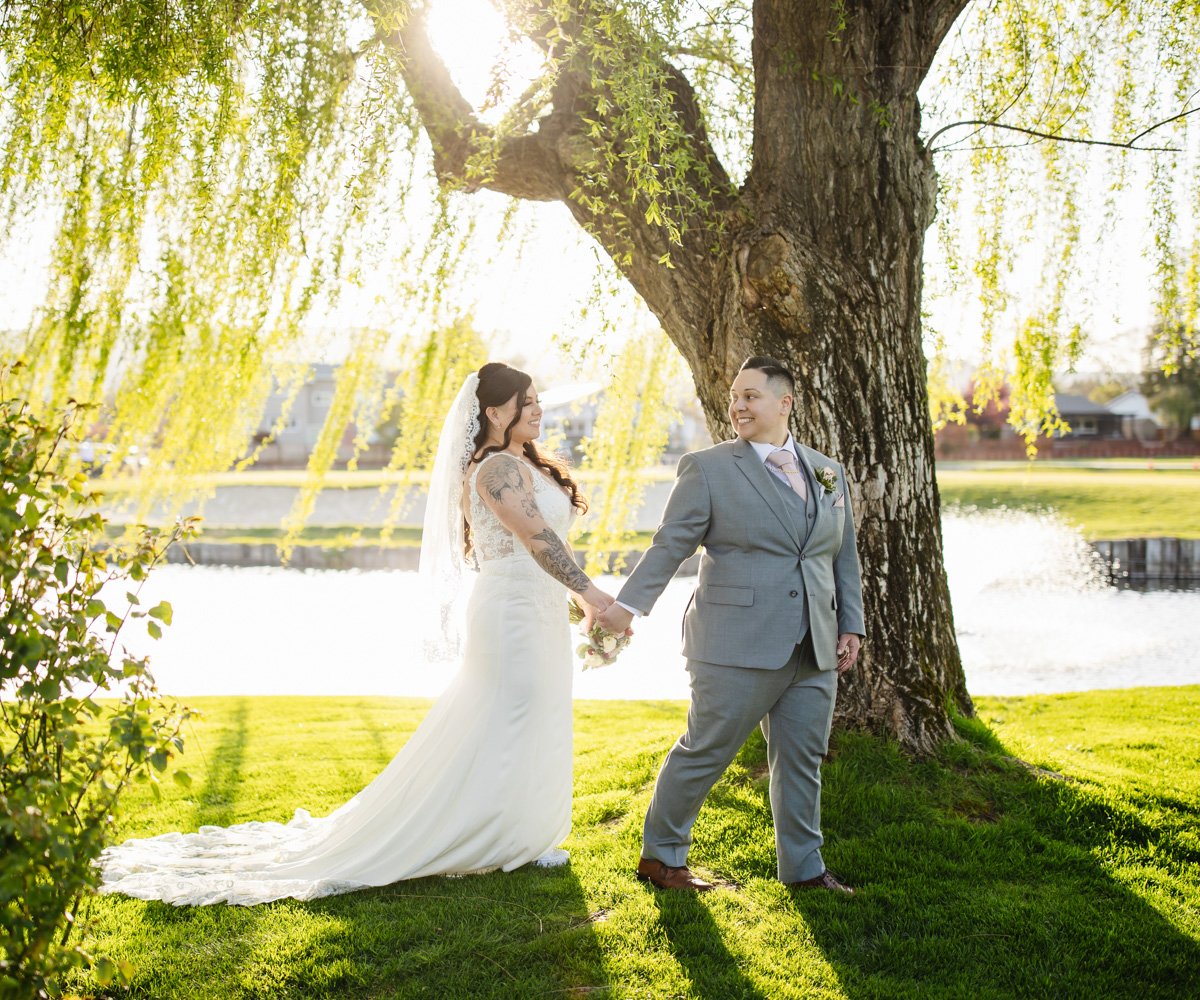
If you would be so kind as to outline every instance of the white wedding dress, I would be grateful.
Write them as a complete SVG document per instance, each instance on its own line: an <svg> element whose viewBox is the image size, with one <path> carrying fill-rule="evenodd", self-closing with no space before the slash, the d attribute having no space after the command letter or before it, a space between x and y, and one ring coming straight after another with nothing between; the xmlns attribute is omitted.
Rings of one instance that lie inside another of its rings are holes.
<svg viewBox="0 0 1200 1000"><path fill-rule="evenodd" d="M565 852L553 850L570 831L572 772L571 644L564 587L542 570L475 493L477 465L469 480L471 523L479 573L468 604L463 659L455 677L414 734L375 780L326 818L313 818L300 808L289 823L255 822L131 840L106 850L100 860L103 892L188 906L221 903L252 905L287 897L309 899L431 875L455 875L513 869L537 860L551 864L565 862ZM538 504L546 523L565 539L575 511L565 493L529 462Z"/></svg>

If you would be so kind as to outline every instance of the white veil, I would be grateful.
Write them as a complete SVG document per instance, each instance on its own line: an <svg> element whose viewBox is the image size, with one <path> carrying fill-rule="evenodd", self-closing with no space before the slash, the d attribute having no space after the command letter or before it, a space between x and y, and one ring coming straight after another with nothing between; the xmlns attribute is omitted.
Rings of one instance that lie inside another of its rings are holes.
<svg viewBox="0 0 1200 1000"><path fill-rule="evenodd" d="M466 379L448 412L439 438L425 509L419 567L419 581L423 598L429 605L421 623L426 659L431 662L457 661L461 654L465 629L465 603L471 589L464 552L463 512L461 508L464 474L475 448L474 439L479 430L478 374L474 371Z"/></svg>

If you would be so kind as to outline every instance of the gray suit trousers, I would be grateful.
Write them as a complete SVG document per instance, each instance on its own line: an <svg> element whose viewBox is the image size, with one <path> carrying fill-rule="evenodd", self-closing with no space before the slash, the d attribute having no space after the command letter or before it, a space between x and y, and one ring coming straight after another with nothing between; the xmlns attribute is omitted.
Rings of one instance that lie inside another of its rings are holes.
<svg viewBox="0 0 1200 1000"><path fill-rule="evenodd" d="M778 876L785 883L817 877L825 868L820 849L823 840L820 827L820 765L827 750L837 688L837 671L817 669L810 637L806 635L785 666L777 670L738 668L689 659L687 666L691 680L691 701L685 734L673 745L661 769L644 825L643 855L674 867L686 864L692 829L707 793L724 772L757 724L761 726L767 741L771 804L775 828Z"/></svg>

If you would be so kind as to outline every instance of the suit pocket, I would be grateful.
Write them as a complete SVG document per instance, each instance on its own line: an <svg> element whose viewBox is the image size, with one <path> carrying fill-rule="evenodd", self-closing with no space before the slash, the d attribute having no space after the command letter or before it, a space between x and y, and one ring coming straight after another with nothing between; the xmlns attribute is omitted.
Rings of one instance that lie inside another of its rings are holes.
<svg viewBox="0 0 1200 1000"><path fill-rule="evenodd" d="M700 599L708 603L748 607L754 604L754 590L750 588L715 586L704 587L700 595Z"/></svg>

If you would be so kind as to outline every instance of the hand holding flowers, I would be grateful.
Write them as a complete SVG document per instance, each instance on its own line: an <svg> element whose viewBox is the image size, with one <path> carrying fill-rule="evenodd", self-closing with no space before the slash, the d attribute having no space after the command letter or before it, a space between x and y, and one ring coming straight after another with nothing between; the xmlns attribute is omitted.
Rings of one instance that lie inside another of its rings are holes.
<svg viewBox="0 0 1200 1000"><path fill-rule="evenodd" d="M575 624L582 624L581 633L587 641L577 646L576 653L583 662L583 669L592 669L613 663L630 641L633 633L632 629L626 629L624 633L614 634L607 631L601 625L593 623L593 619L584 610L576 600L571 599L569 609L570 621Z"/></svg>

